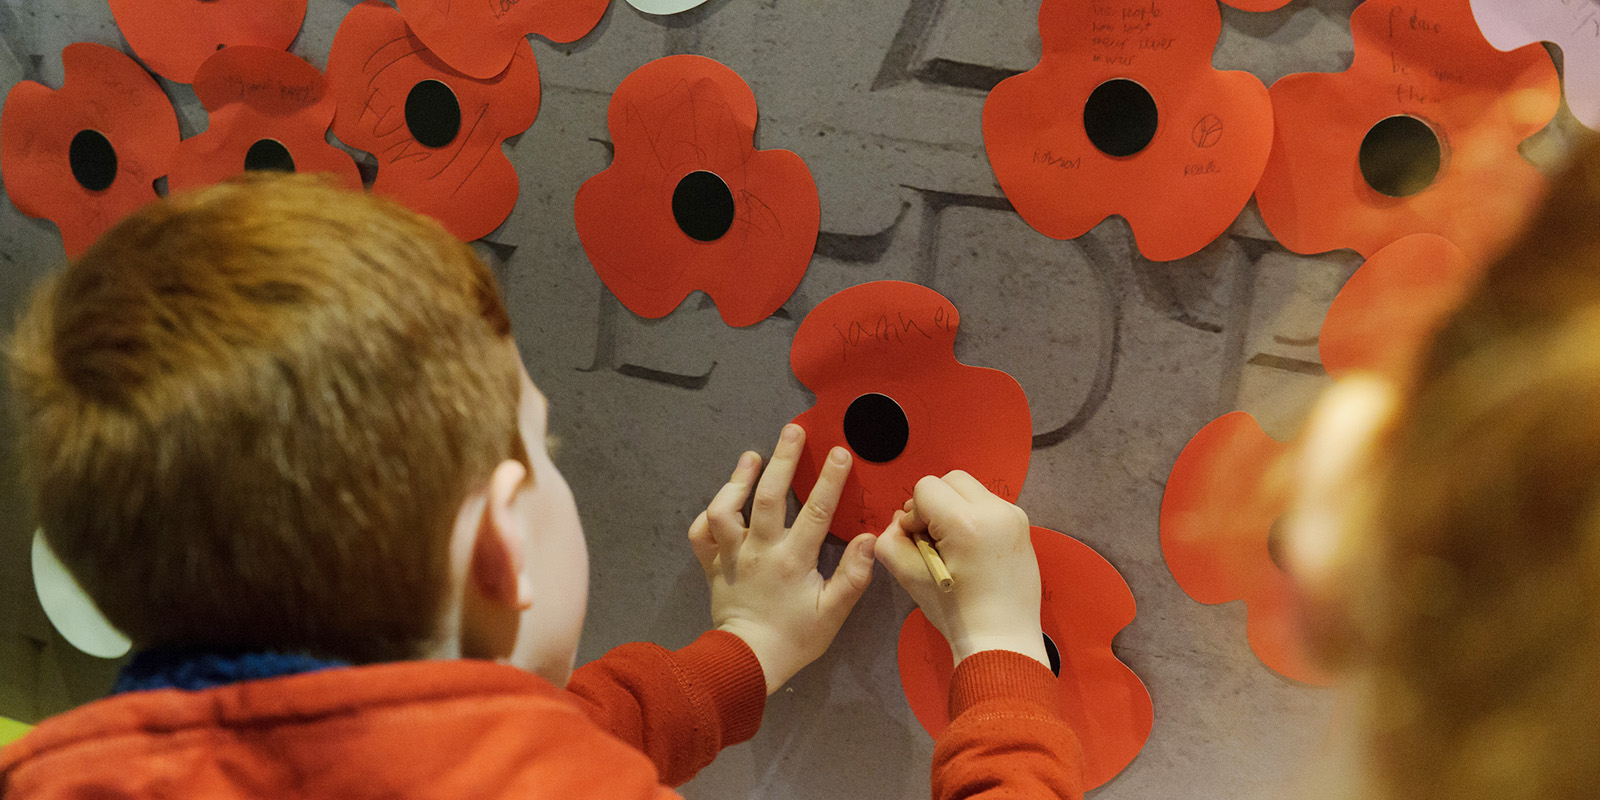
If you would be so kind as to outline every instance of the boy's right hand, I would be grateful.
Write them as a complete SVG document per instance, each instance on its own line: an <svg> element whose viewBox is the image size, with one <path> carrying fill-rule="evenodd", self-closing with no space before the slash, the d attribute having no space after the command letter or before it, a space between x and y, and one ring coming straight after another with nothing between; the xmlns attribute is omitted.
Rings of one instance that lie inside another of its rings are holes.
<svg viewBox="0 0 1600 800"><path fill-rule="evenodd" d="M1040 624L1041 584L1027 516L1021 509L991 493L972 476L958 469L940 478L926 476L916 484L911 501L878 538L876 555L950 644L956 664L978 651L1000 649L1018 652L1049 665ZM919 535L931 538L954 579L954 586L946 593L933 579L912 538Z"/></svg>

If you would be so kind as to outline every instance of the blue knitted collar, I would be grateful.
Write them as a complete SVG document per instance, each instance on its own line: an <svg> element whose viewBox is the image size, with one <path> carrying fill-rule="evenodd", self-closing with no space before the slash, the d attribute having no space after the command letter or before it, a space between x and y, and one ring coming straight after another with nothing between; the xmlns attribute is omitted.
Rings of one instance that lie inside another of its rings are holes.
<svg viewBox="0 0 1600 800"><path fill-rule="evenodd" d="M347 666L345 662L315 658L303 655L266 652L226 652L167 647L150 649L136 653L120 672L111 693L171 688L187 690L201 690L243 681L270 678Z"/></svg>

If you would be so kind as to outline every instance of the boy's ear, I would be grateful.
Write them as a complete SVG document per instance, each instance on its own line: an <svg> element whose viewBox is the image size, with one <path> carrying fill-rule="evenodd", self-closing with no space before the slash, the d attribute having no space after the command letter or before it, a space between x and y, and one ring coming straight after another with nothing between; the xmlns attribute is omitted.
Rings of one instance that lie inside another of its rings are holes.
<svg viewBox="0 0 1600 800"><path fill-rule="evenodd" d="M497 465L490 477L483 511L476 531L468 573L470 582L484 598L500 607L524 610L532 605L532 587L521 569L530 544L531 531L516 507L519 491L527 476L527 467L517 460L506 460Z"/></svg>
<svg viewBox="0 0 1600 800"><path fill-rule="evenodd" d="M1312 584L1336 581L1340 564L1348 560L1357 546L1373 502L1375 460L1383 433L1393 424L1398 408L1399 389L1393 382L1374 375L1361 375L1342 379L1326 392L1311 415L1295 467L1298 489L1292 510L1293 532L1286 544L1296 573Z"/></svg>

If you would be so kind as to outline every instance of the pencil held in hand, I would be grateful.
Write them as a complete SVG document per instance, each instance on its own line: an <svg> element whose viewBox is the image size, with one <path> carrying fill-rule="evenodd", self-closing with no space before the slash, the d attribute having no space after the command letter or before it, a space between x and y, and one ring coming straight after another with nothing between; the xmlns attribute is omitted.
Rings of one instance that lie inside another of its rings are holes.
<svg viewBox="0 0 1600 800"><path fill-rule="evenodd" d="M952 576L943 560L931 542L923 534L917 534L912 537L931 575L944 592L950 592L953 588L954 581Z"/></svg>

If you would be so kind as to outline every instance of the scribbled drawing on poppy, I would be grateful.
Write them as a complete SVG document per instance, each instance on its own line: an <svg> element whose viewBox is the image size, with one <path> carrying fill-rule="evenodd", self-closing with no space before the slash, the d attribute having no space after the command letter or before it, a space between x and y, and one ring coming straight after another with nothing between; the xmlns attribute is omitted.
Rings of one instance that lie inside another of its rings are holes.
<svg viewBox="0 0 1600 800"><path fill-rule="evenodd" d="M327 143L325 137L335 114L335 100L319 70L286 51L240 45L217 51L195 74L194 89L210 116L207 130L180 143L168 183L173 191L214 183L247 170L326 173L347 189L361 191L362 183L356 164L346 152Z"/></svg>
<svg viewBox="0 0 1600 800"><path fill-rule="evenodd" d="M611 0L523 0L482 2L441 2L437 0L396 0L396 7L420 42L451 68L469 77L487 79L500 75L527 46L527 35L535 34L557 43L570 43L582 38L599 24Z"/></svg>
<svg viewBox="0 0 1600 800"><path fill-rule="evenodd" d="M343 143L374 154L379 170L371 190L439 220L449 232L468 242L492 232L512 213L520 189L517 172L501 148L504 141L530 127L538 113L540 93L539 77L530 46L524 40L506 70L491 79L473 79L449 68L414 36L398 13L378 0L367 0L352 8L335 34L326 77L338 104L332 130Z"/></svg>
<svg viewBox="0 0 1600 800"><path fill-rule="evenodd" d="M1330 375L1338 377L1360 370L1377 372L1397 380L1403 379L1448 313L1458 304L1481 270L1455 244L1434 234L1415 234L1399 240L1374 254L1354 273L1331 303L1318 340L1322 363Z"/></svg>
<svg viewBox="0 0 1600 800"><path fill-rule="evenodd" d="M609 290L629 309L642 317L659 318L673 312L693 290L706 292L727 324L741 328L769 318L792 294L809 266L820 228L820 203L815 181L801 157L787 150L755 150L756 105L753 93L737 74L714 60L684 54L651 61L628 76L614 92L607 114L614 145L613 164L581 185L574 206L576 229L588 258Z"/></svg>
<svg viewBox="0 0 1600 800"><path fill-rule="evenodd" d="M1083 747L1085 789L1092 789L1104 784L1128 766L1143 747L1152 732L1154 713L1151 696L1140 678L1113 653L1112 643L1117 634L1135 619L1136 605L1131 589L1116 568L1088 546L1065 534L1035 526L1030 533L1039 565L1043 592L1040 620L1052 669L1058 677L1061 715L1076 732ZM898 661L903 690L920 724L936 739L949 725L947 705L954 666L949 644L918 609L903 622L898 645Z"/></svg>
<svg viewBox="0 0 1600 800"><path fill-rule="evenodd" d="M1355 9L1351 21L1355 52L1353 65L1343 73L1302 73L1285 76L1270 88L1277 122L1272 154L1255 196L1268 229L1291 251L1310 254L1351 247L1366 257L1410 233L1434 233L1453 241L1473 260L1481 260L1514 231L1547 182L1518 152L1519 144L1551 121L1561 100L1557 74L1549 55L1537 45L1508 53L1494 49L1479 32L1467 0L1371 0Z"/></svg>
<svg viewBox="0 0 1600 800"><path fill-rule="evenodd" d="M796 377L816 396L816 404L793 420L808 432L793 483L797 496L807 496L831 447L843 445L857 456L834 517L832 533L847 540L863 532L880 533L909 497L918 479L962 468L1003 499L1015 501L1025 479L1031 452L1031 421L1026 395L1014 379L1003 371L961 364L953 353L960 316L948 299L926 286L898 281L877 281L844 290L819 303L801 323L791 347L791 367Z"/></svg>
<svg viewBox="0 0 1600 800"><path fill-rule="evenodd" d="M1289 504L1287 481L1275 473L1290 446L1270 438L1247 412L1233 412L1210 422L1184 447L1169 476L1160 512L1160 536L1164 558L1176 582L1192 598L1207 605L1243 600L1247 609L1246 637L1253 652L1267 666L1282 675L1308 684L1326 685L1329 676L1309 660L1303 649L1295 585L1283 566L1283 545L1279 521Z"/></svg>
<svg viewBox="0 0 1600 800"><path fill-rule="evenodd" d="M1489 43L1501 51L1514 51L1541 41L1547 41L1559 46L1563 55L1562 76L1566 87L1565 98L1575 118L1590 129L1600 130L1600 7L1592 2L1575 3L1570 0L1471 0L1471 7L1480 29Z"/></svg>
<svg viewBox="0 0 1600 800"><path fill-rule="evenodd" d="M66 79L58 91L32 81L18 82L8 94L0 118L0 172L9 198L24 214L53 221L60 230L66 255L73 258L87 250L97 237L121 219L157 197L153 182L167 174L180 136L174 107L152 77L129 57L107 46L77 42L61 51Z"/></svg>
<svg viewBox="0 0 1600 800"><path fill-rule="evenodd" d="M291 45L301 29L307 8L307 0L108 0L117 25L138 57L157 73L178 83L191 83L197 70L213 54L224 47L250 45L285 50Z"/></svg>
<svg viewBox="0 0 1600 800"><path fill-rule="evenodd" d="M1002 190L1029 226L1054 239L1072 239L1084 234L1112 214L1127 219L1141 254L1162 262L1194 254L1225 231L1245 207L1264 169L1272 141L1273 113L1265 86L1249 72L1214 70L1211 56L1221 29L1220 12L1214 0L1163 1L1158 12L1150 2L1045 0L1038 16L1043 53L1037 67L998 83L985 101L982 124L985 149Z"/></svg>

